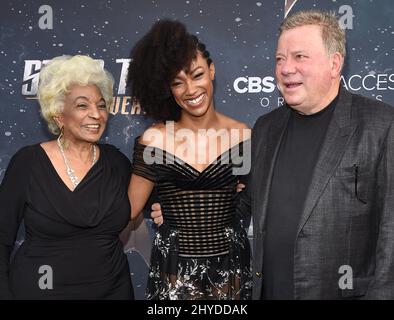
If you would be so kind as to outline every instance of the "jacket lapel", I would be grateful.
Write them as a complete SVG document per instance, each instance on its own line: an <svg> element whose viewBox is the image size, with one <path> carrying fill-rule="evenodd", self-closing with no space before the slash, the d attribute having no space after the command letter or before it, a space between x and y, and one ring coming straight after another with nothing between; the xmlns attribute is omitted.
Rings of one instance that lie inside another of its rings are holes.
<svg viewBox="0 0 394 320"><path fill-rule="evenodd" d="M269 192L273 174L275 162L284 133L285 132L290 115L290 109L287 107L283 107L282 112L278 112L269 129L267 140L259 139L261 144L265 144L265 147L259 147L260 152L256 155L256 174L257 176L256 181L257 187L253 189L256 191L253 197L255 204L255 210L252 211L256 213L255 218L258 223L259 230L263 230L264 222L266 217L268 200L269 198Z"/></svg>
<svg viewBox="0 0 394 320"><path fill-rule="evenodd" d="M337 104L334 111L332 119L327 130L326 136L316 164L304 206L298 229L298 234L303 227L308 219L334 171L340 162L347 147L349 141L356 129L356 125L351 122L351 110L352 96L345 89L341 89Z"/></svg>

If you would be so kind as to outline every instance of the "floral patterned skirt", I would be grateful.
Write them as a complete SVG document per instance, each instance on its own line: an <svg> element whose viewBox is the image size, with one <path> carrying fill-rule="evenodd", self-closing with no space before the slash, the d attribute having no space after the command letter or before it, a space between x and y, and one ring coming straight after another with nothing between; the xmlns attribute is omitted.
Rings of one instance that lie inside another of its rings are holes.
<svg viewBox="0 0 394 320"><path fill-rule="evenodd" d="M146 299L175 300L245 300L251 298L251 289L252 279L250 267L250 250L249 241L244 229L235 230L229 226L226 231L229 243L229 252L224 255L200 258L192 258L179 256L178 237L178 231L163 223L156 234L153 244L146 296Z"/></svg>

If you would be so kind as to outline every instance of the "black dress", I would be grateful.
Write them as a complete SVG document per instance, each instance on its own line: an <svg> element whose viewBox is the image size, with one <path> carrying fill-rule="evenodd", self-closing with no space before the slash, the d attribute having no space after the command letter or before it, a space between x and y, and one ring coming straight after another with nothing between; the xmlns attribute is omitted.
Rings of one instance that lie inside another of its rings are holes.
<svg viewBox="0 0 394 320"><path fill-rule="evenodd" d="M112 145L100 145L100 158L72 192L60 178L44 150L38 144L23 148L14 155L9 164L0 189L0 298L31 299L133 299L133 293L128 263L118 236L130 219L130 206L127 193L130 176L130 161ZM9 263L10 255L19 225L23 218L25 226L25 240L17 251L13 260ZM52 289L50 285L50 278L43 278L52 275Z"/></svg>
<svg viewBox="0 0 394 320"><path fill-rule="evenodd" d="M133 173L155 182L158 198L162 208L164 224L159 227L153 242L146 297L148 299L194 300L203 299L250 299L251 290L250 249L243 221L235 216L236 191L237 177L232 170L242 154L244 142L239 144L226 151L204 170L200 172L174 155L159 148L150 147L140 144L136 139L133 160Z"/></svg>

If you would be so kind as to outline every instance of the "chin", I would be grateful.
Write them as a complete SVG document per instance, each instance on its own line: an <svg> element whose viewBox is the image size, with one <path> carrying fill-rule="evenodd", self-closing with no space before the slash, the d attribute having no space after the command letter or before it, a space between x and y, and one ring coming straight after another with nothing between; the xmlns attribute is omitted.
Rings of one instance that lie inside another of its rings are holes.
<svg viewBox="0 0 394 320"><path fill-rule="evenodd" d="M99 136L91 137L83 137L86 139L83 139L87 142L92 143L96 143L100 140L101 136L102 135L97 135Z"/></svg>
<svg viewBox="0 0 394 320"><path fill-rule="evenodd" d="M200 117L206 114L208 110L208 108L204 108L202 107L195 110L188 108L189 109L184 109L186 113L192 116L196 117Z"/></svg>
<svg viewBox="0 0 394 320"><path fill-rule="evenodd" d="M299 101L290 99L285 99L286 103L290 106L297 106L299 105Z"/></svg>
<svg viewBox="0 0 394 320"><path fill-rule="evenodd" d="M191 114L196 117L201 117L206 115L208 110L207 108L206 110L199 112Z"/></svg>
<svg viewBox="0 0 394 320"><path fill-rule="evenodd" d="M301 99L300 99L297 97L287 95L283 95L283 97L285 101L288 105L296 106L302 103Z"/></svg>

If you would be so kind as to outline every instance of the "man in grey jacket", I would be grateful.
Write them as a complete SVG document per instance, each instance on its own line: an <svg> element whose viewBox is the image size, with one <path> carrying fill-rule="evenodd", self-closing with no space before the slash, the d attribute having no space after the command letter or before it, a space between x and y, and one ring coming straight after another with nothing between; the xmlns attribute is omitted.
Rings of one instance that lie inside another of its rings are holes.
<svg viewBox="0 0 394 320"><path fill-rule="evenodd" d="M259 118L254 126L252 136L252 164L247 185L238 198L237 214L240 218L252 214L253 222L253 299L394 299L394 108L383 103L350 93L340 86L340 78L345 56L345 35L334 14L318 11L299 11L285 19L281 25L276 55L276 75L278 86L285 100L286 104ZM151 213L156 222L160 220L161 211Z"/></svg>
<svg viewBox="0 0 394 320"><path fill-rule="evenodd" d="M285 19L281 26L276 55L276 75L278 86L285 100L285 105L259 118L254 126L252 138L252 167L249 182L240 199L238 215L252 213L254 230L253 271L253 299L332 299L351 298L394 299L394 108L383 103L352 94L340 87L340 78L345 56L345 36L333 14L315 11L300 11Z"/></svg>

